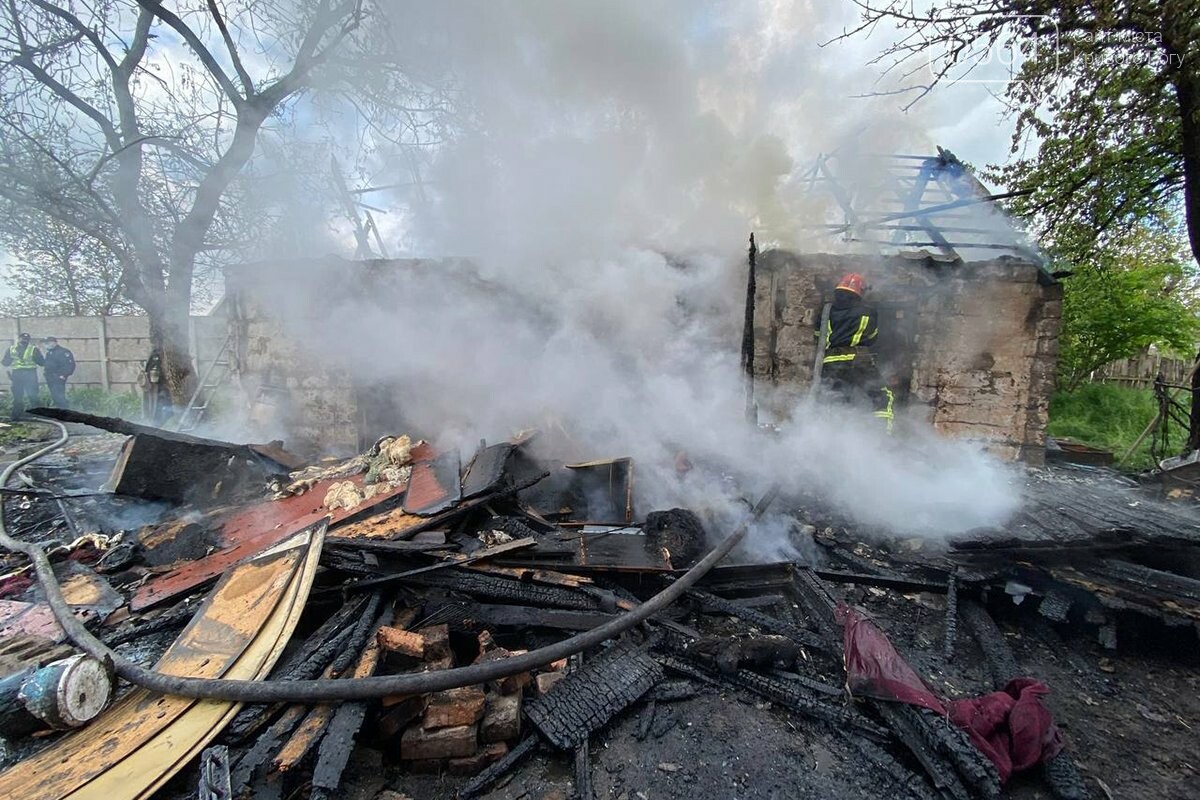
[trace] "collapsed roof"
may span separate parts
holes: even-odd
[[[820,155],[798,180],[808,194],[826,200],[827,219],[811,226],[822,236],[839,237],[858,248],[881,255],[916,254],[942,261],[983,261],[1006,255],[1037,265],[1047,277],[1045,257],[1019,224],[997,202],[1021,194],[1017,192],[992,194],[954,154],[940,146],[936,155],[927,156],[906,154],[854,156],[837,151]]]

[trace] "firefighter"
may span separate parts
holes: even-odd
[[[17,342],[8,348],[0,360],[0,364],[9,368],[9,377],[11,382],[12,404],[11,418],[15,420],[23,418],[26,406],[37,404],[38,390],[38,381],[37,368],[45,363],[40,350],[32,344],[30,334],[21,332]]]
[[[869,404],[873,410],[874,416],[882,421],[888,433],[892,432],[894,416],[894,394],[881,377],[872,349],[878,338],[877,312],[863,300],[868,286],[864,277],[857,273],[846,273],[837,284],[825,329],[825,353],[822,364],[821,379],[822,387],[843,401]]]

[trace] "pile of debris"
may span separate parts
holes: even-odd
[[[706,532],[704,520],[685,508],[652,512],[635,522],[632,462],[626,459],[570,464],[540,462],[529,455],[529,436],[481,447],[467,462],[406,436],[388,437],[355,459],[306,465],[272,445],[234,445],[77,413],[45,411],[46,416],[112,431],[121,437],[83,437],[25,468],[26,485],[5,496],[6,528],[15,538],[45,546],[66,605],[82,629],[112,651],[112,660],[54,619],[52,594],[18,553],[0,556],[0,732],[8,738],[0,794],[38,798],[184,796],[199,783],[201,798],[332,796],[350,783],[382,790],[385,782],[436,780],[420,792],[470,797],[511,779],[529,796],[547,785],[520,764],[560,752],[571,758],[575,795],[636,796],[633,788],[595,769],[594,740],[632,724],[632,739],[651,747],[680,721],[665,708],[717,693],[752,696],[860,760],[861,776],[829,778],[822,796],[853,796],[867,791],[922,798],[997,797],[1014,773],[1042,774],[1057,797],[1095,797],[1042,699],[1048,687],[1025,676],[996,621],[1049,626],[1068,636],[1091,630],[1104,648],[1150,640],[1194,653],[1200,607],[1195,568],[1199,525],[1193,513],[1151,504],[1132,510],[1116,491],[1063,473],[1030,479],[1030,510],[1003,532],[980,532],[937,551],[880,537],[869,545],[831,517],[784,498],[796,535],[821,562],[715,565],[748,530]],[[691,774],[677,762],[650,759],[663,781]],[[352,765],[365,749],[378,754],[381,770]],[[914,628],[899,624],[915,609],[937,608]],[[971,632],[970,643],[958,641],[959,618]],[[106,490],[95,489],[108,465]]]

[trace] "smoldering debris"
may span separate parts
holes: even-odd
[[[1115,767],[1089,757],[1086,719],[1104,708],[1075,706],[1075,685],[1058,672],[1025,679],[1006,638],[1025,656],[1053,629],[1055,652],[1091,660],[1090,640],[1129,660],[1174,641],[1176,654],[1195,649],[1195,576],[1175,564],[1192,564],[1200,523],[1192,508],[1153,503],[1128,511],[1137,489],[1061,473],[1027,476],[1021,516],[1008,528],[952,537],[949,549],[825,518],[816,505],[790,510],[782,501],[766,517],[803,529],[814,557],[809,562],[757,560],[751,538],[723,565],[700,568],[698,585],[633,629],[598,638],[571,658],[529,665],[522,654],[613,626],[681,581],[682,566],[723,539],[729,528],[679,506],[643,513],[635,502],[627,522],[588,516],[612,513],[611,497],[598,504],[569,481],[541,485],[563,462],[541,462],[528,438],[481,447],[451,476],[431,444],[409,445],[400,490],[327,508],[328,486],[365,479],[372,456],[341,463],[298,493],[280,494],[264,479],[255,498],[229,507],[193,502],[175,507],[174,518],[137,533],[133,558],[109,570],[88,550],[56,552],[54,560],[104,583],[97,592],[72,593],[85,625],[110,643],[160,644],[160,668],[194,656],[203,675],[297,682],[294,700],[250,704],[237,713],[201,721],[192,702],[168,698],[172,736],[223,737],[232,791],[283,793],[310,782],[331,793],[358,776],[353,750],[392,766],[394,790],[411,792],[428,773],[440,774],[469,797],[505,776],[519,786],[545,780],[526,760],[572,758],[577,783],[605,792],[627,781],[702,774],[704,763],[743,759],[747,769],[759,770],[745,738],[690,734],[725,724],[782,726],[770,735],[798,747],[833,734],[836,767],[793,778],[832,797],[859,796],[900,779],[914,797],[942,791],[961,799],[992,796],[1010,771],[1046,761],[1048,781],[1089,797],[1084,774],[1120,784]],[[48,799],[115,774],[110,754],[74,733],[22,746],[0,781]],[[1043,750],[1016,758],[971,722],[959,731],[928,711],[888,701],[956,709],[1021,705],[1044,721]],[[418,686],[444,670],[487,666],[491,677],[464,687],[390,693],[333,707],[305,699],[304,681],[360,682],[372,676],[411,676]],[[196,775],[194,759],[158,759],[155,728],[130,724],[121,738],[152,787],[177,771]],[[0,650],[5,665],[20,669],[63,655],[51,641],[31,648],[27,637]],[[0,613],[40,607],[35,585],[0,581]],[[252,673],[212,649],[230,637],[270,656]],[[653,776],[607,769],[629,747],[641,748]],[[1061,697],[1070,736],[1054,726],[1039,699],[1046,684]],[[76,766],[48,782],[29,782],[28,776],[69,752]],[[113,706],[83,730],[134,721],[127,703]],[[215,550],[163,549],[159,543],[200,535]],[[629,482],[654,481],[627,459],[601,459],[591,464],[622,464]],[[67,471],[97,472],[93,454],[66,457]],[[132,780],[113,796],[148,796]],[[960,609],[970,635],[950,635]],[[1039,552],[1036,562],[1010,559],[1017,552]],[[703,710],[725,697],[719,718]],[[118,598],[98,610],[92,596]],[[845,686],[861,703],[844,703]]]

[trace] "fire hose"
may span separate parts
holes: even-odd
[[[403,675],[328,680],[266,681],[191,678],[164,674],[136,665],[101,642],[77,619],[64,599],[47,555],[38,545],[14,539],[8,534],[0,502],[0,547],[28,556],[53,614],[69,641],[92,657],[108,665],[116,675],[130,683],[155,692],[192,698],[254,703],[321,703],[370,699],[399,694],[424,694],[497,680],[549,664],[612,639],[666,609],[688,591],[745,537],[751,524],[760,517],[778,494],[778,486],[771,488],[731,534],[668,587],[630,611],[602,625],[559,642],[509,658],[443,670]],[[63,446],[70,436],[65,426],[57,421],[45,420],[59,429],[60,439],[10,464],[0,475],[0,488],[19,469]]]

